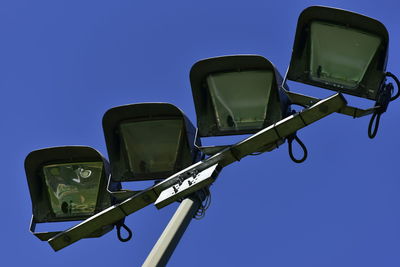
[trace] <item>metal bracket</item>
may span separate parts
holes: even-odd
[[[220,152],[225,149],[229,147],[231,147],[231,145],[223,145],[219,146],[198,146],[201,152],[208,156],[211,156]]]
[[[320,101],[321,101],[321,99],[301,94],[289,91],[285,91],[285,92],[289,98],[293,105],[294,104],[300,105],[302,106],[309,107],[315,104]],[[361,109],[354,107],[345,105],[345,106],[335,112],[356,118],[362,117],[373,113],[378,107],[374,107],[367,109]]]
[[[35,232],[37,222],[35,221],[34,216],[32,216],[30,224],[30,229],[29,227],[30,232],[42,241],[47,241],[51,238],[60,233],[62,231],[50,232]]]
[[[142,191],[136,191],[124,189],[120,189],[121,186],[119,185],[117,189],[114,182],[113,184],[112,178],[110,173],[108,180],[107,187],[108,194],[109,192],[114,198],[117,203],[119,203],[133,196]]]
[[[100,212],[77,225],[65,231],[58,234],[49,240],[49,242],[53,249],[57,251],[83,238],[88,236],[95,230],[105,226],[110,225],[156,201],[164,190],[178,183],[181,175],[196,170],[201,172],[216,164],[222,168],[237,161],[230,151],[233,146],[238,153],[239,158],[246,156],[258,151],[262,148],[269,147],[271,150],[279,140],[288,136],[310,124],[319,120],[343,108],[347,103],[341,94],[336,94],[320,101],[312,106],[303,110],[300,112],[289,116],[276,123],[265,128],[247,138],[242,141],[235,144],[208,158],[194,164],[151,187],[140,192],[120,203]],[[276,132],[277,130],[281,138],[277,137]]]
[[[52,238],[58,234],[63,232],[64,231],[44,232],[35,232],[36,227],[37,223],[34,218],[34,216],[32,216],[30,224],[30,229],[29,227],[30,232],[42,241],[48,241]],[[82,237],[85,238],[95,238],[100,237],[112,230],[114,227],[114,225],[108,225],[96,230],[90,234],[86,237]]]
[[[212,166],[196,174],[196,173],[188,177],[179,183],[172,186],[162,191],[157,199],[154,204],[158,209],[160,209],[182,198],[186,197],[191,194],[209,185],[214,182],[222,168],[218,168],[218,163]]]

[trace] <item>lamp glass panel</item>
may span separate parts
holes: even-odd
[[[127,159],[131,171],[136,176],[144,175],[148,176],[153,174],[173,171],[177,160],[182,138],[183,130],[183,123],[182,119],[166,119],[164,120],[157,120],[130,122],[122,123],[120,126],[124,147],[128,160]]]
[[[381,38],[377,36],[354,29],[327,23],[316,21],[311,24],[311,43],[310,66],[310,78],[315,81],[321,82],[339,88],[352,89],[356,88],[365,75],[366,71],[374,56],[381,42]]]
[[[103,164],[102,162],[81,162],[77,163],[57,164],[43,166],[43,170],[51,207],[56,217],[67,217],[92,215],[95,211],[98,197],[100,181],[102,176]]]
[[[212,100],[218,127],[221,131],[234,131],[241,130],[260,129],[263,127],[267,112],[269,99],[274,79],[274,72],[267,70],[253,70],[249,71],[244,71],[220,73],[211,74],[207,77],[207,81]]]

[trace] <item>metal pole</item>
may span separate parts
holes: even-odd
[[[199,208],[202,202],[199,196],[197,196],[201,194],[194,194],[188,198],[184,199],[181,203],[173,216],[166,227],[155,245],[143,264],[142,267],[155,267],[166,266],[169,259],[179,242],[191,220]]]

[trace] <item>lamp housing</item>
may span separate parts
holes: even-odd
[[[289,101],[282,88],[282,77],[272,63],[264,57],[256,55],[231,55],[204,59],[194,64],[190,72],[190,79],[197,118],[197,124],[199,131],[199,136],[203,137],[248,134],[252,134],[280,120],[289,114]]]
[[[299,17],[296,32],[290,64],[287,74],[287,79],[335,91],[373,100],[377,100],[382,85],[385,79],[389,38],[387,30],[383,24],[376,20],[366,16],[341,9],[319,6],[312,6],[304,10]]]
[[[103,115],[103,128],[110,162],[112,177],[113,180],[122,182],[126,181],[157,180],[166,178],[192,164],[200,159],[200,153],[195,145],[196,137],[196,129],[182,111],[174,105],[167,103],[141,103],[115,107],[109,110]]]
[[[108,162],[99,152],[92,148],[84,146],[66,146],[62,147],[54,147],[37,150],[29,153],[25,160],[25,169],[32,203],[33,217],[32,222],[38,223],[82,220],[88,218],[112,205],[111,195],[107,192],[107,185],[110,171]]]

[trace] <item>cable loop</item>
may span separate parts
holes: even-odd
[[[380,113],[374,112],[372,116],[369,123],[368,130],[368,135],[370,139],[373,139],[376,135],[379,127],[380,119],[382,113]],[[375,120],[375,124],[373,130],[374,131],[371,131],[374,123]],[[376,121],[375,119],[376,117]]]
[[[288,138],[288,145],[289,155],[293,162],[294,161],[296,163],[301,163],[305,161],[308,155],[308,152],[306,147],[302,141],[298,138],[296,134],[295,134]],[[293,149],[292,144],[293,140],[296,140],[298,144],[299,144],[303,151],[303,157],[299,159],[296,159],[293,154]]]
[[[126,242],[130,240],[132,237],[132,232],[129,227],[128,227],[123,223],[125,222],[121,222],[116,225],[117,231],[117,235],[118,239],[122,242]],[[123,238],[121,234],[121,227],[122,227],[127,231],[128,235],[126,238]]]
[[[389,72],[386,72],[386,76],[389,77],[390,77],[396,82],[397,88],[397,93],[393,96],[390,98],[390,101],[394,101],[396,99],[400,96],[400,82],[398,78],[393,74]]]
[[[210,207],[211,203],[211,193],[209,189],[210,188],[205,188],[204,187],[203,192],[206,196],[204,200],[200,205],[199,209],[198,209],[193,217],[193,218],[197,220],[202,220],[200,219],[204,218],[206,212],[209,207]]]
[[[380,120],[381,115],[386,112],[387,109],[390,102],[397,98],[399,95],[399,90],[395,96],[392,96],[392,94],[394,87],[392,83],[385,83],[381,88],[381,89],[378,95],[375,105],[375,110],[372,116],[371,117],[368,127],[368,136],[371,140],[372,139],[376,136],[379,126]],[[386,73],[386,76],[393,77],[391,78],[395,79],[396,83],[399,82],[397,78],[393,74],[389,73]]]

